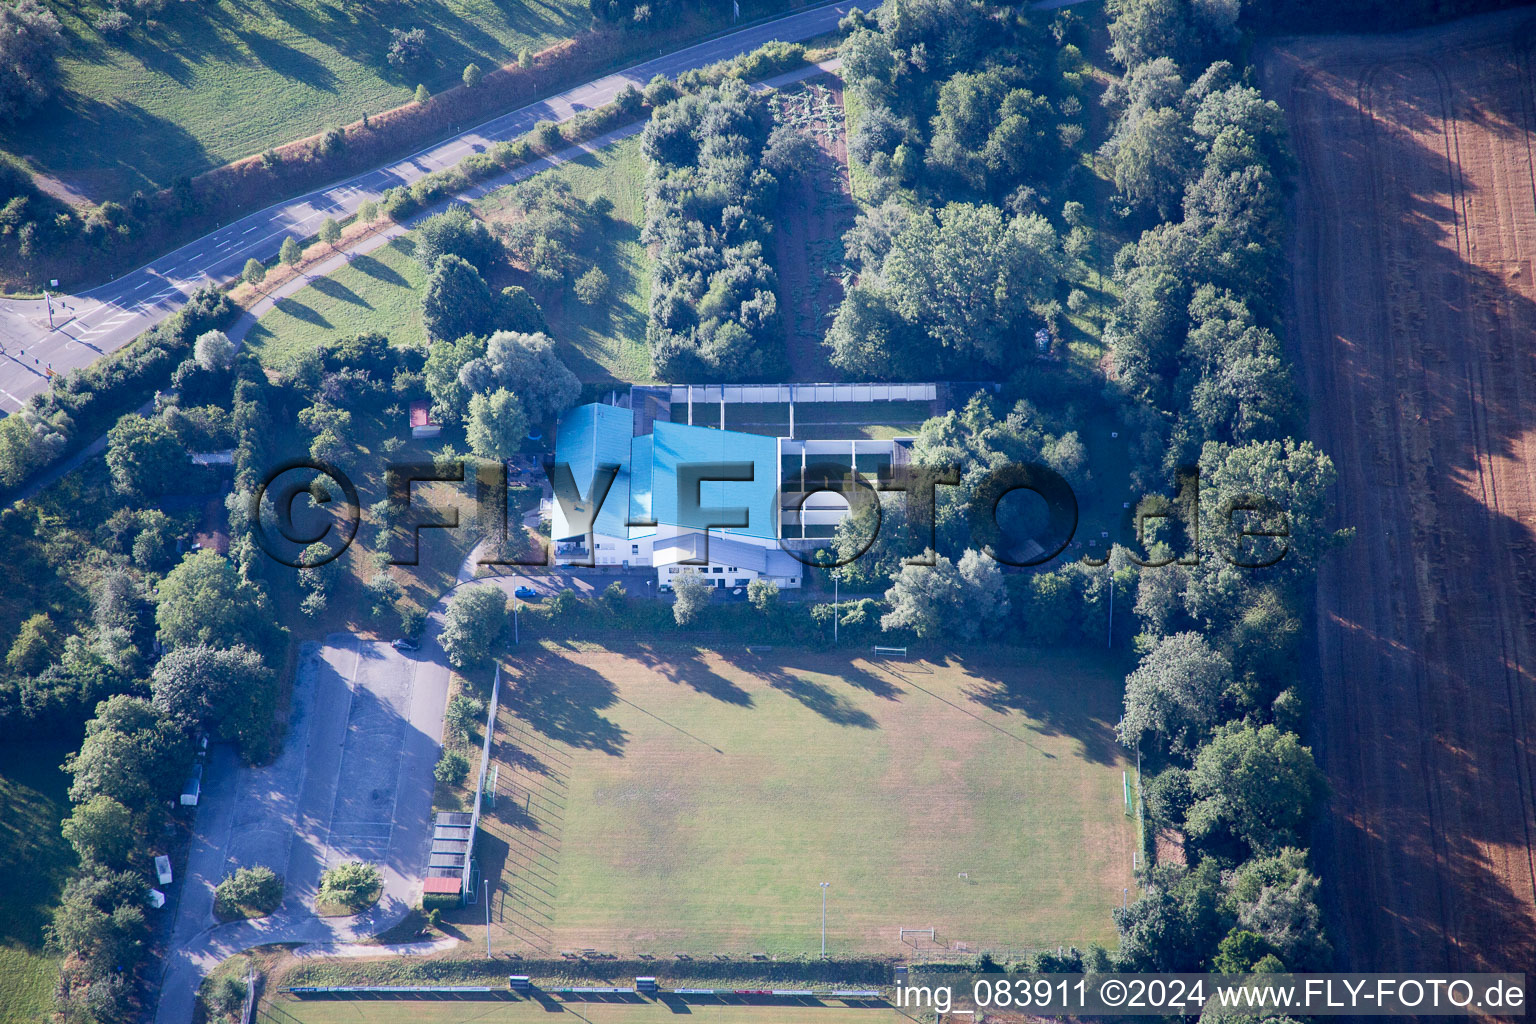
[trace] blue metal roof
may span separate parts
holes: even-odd
[[[720,533],[777,539],[774,511],[778,479],[778,441],[773,437],[656,421],[651,435],[633,438],[633,417],[629,409],[593,403],[571,409],[561,418],[556,435],[556,461],[568,463],[580,493],[588,495],[598,466],[615,465],[621,467],[594,525],[595,532],[611,536],[647,536],[655,531],[650,527],[629,528],[627,523],[653,520],[663,525],[699,528],[711,517],[707,511],[690,522],[680,522],[678,495],[678,467],[727,463],[751,463],[752,481],[712,481],[699,484],[701,508],[747,508],[746,528],[717,528]],[[557,540],[573,536],[557,501],[553,514],[553,535]]]
[[[594,402],[568,410],[559,421],[556,439],[556,461],[569,464],[579,493],[590,497],[592,482],[600,466],[618,466],[619,470],[594,524],[595,532],[612,536],[627,536],[626,518],[630,500],[630,451],[633,429],[633,418],[629,410]],[[553,512],[552,533],[556,540],[574,535],[557,500]]]
[[[776,540],[775,505],[778,482],[778,443],[774,437],[657,421],[653,426],[652,510],[658,523],[701,529],[711,519],[706,510],[701,520],[680,522],[677,467],[721,463],[750,463],[753,468],[753,481],[712,481],[699,484],[699,502],[704,510],[714,507],[747,508],[747,528],[720,528],[720,532]]]

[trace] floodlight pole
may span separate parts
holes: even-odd
[[[514,645],[520,645],[519,618],[519,602],[516,594],[514,591]]]
[[[828,882],[822,881],[820,885],[822,896],[821,951],[822,958],[826,956],[826,905]]]
[[[488,878],[483,880],[485,895],[486,935],[486,941],[487,959],[491,958],[490,912],[488,886]]]
[[[838,594],[839,590],[840,573],[838,569],[834,569],[832,573],[834,578],[834,644],[838,643],[838,634],[839,602]]]
[[[1114,600],[1114,589],[1113,568],[1107,562],[1106,567],[1108,575],[1109,589],[1109,612],[1107,628],[1107,649],[1112,649],[1113,606]]]

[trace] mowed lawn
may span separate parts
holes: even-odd
[[[0,893],[0,1024],[29,1024],[49,1019],[58,975],[58,961],[43,950],[44,928],[59,892],[76,860],[72,849],[59,833],[60,822],[67,811],[67,778],[57,767],[75,744],[52,740],[39,742],[8,741],[0,746],[0,804],[6,811],[0,822],[0,876],[8,881]]]
[[[939,944],[1014,950],[1113,940],[1112,910],[1131,881],[1134,824],[1123,814],[1122,773],[1128,762],[1113,738],[1123,667],[1090,655],[1006,650],[949,657],[940,663],[873,661],[857,654],[786,651],[712,653],[671,646],[585,653],[529,646],[508,667],[496,749],[500,794],[479,854],[493,884],[493,942],[515,951],[814,953],[820,948],[821,881],[828,881],[827,938],[829,954],[914,952],[897,944],[897,928],[936,928]]]
[[[259,1024],[527,1024],[557,1020],[585,1021],[594,1024],[669,1024],[679,1019],[679,1011],[659,1002],[614,1003],[591,1001],[561,1003],[526,1000],[500,1002],[486,1001],[306,1001],[280,995],[264,1002],[256,1018]],[[880,1024],[887,1021],[912,1019],[892,1009],[842,1007],[834,1004],[810,1007],[780,1006],[726,1006],[692,1003],[686,1004],[685,1019],[693,1024]]]
[[[245,342],[268,367],[279,368],[288,364],[295,356],[333,340],[367,332],[381,333],[397,345],[420,344],[426,340],[420,313],[421,292],[425,285],[426,271],[413,256],[415,245],[408,234],[355,259],[333,274],[318,279],[289,298],[283,299],[254,325]]]
[[[209,0],[195,4],[171,2],[148,33],[141,22],[124,37],[103,37],[92,25],[106,4],[49,5],[62,20],[69,43],[62,65],[66,80],[59,96],[22,125],[7,129],[0,146],[47,174],[59,177],[93,200],[126,199],[134,190],[167,187],[177,175],[188,175],[409,101],[419,82],[435,94],[458,82],[466,64],[474,60],[487,70],[514,59],[522,48],[538,49],[585,29],[591,20],[585,0],[364,0],[344,5],[310,0]],[[387,63],[391,27],[425,29],[429,56],[419,67],[397,71]]]
[[[596,247],[582,255],[604,270],[612,284],[608,300],[590,308],[577,301],[569,287],[556,294],[535,293],[562,357],[583,382],[624,384],[652,379],[645,335],[651,269],[649,259],[639,240],[646,169],[638,138],[632,137],[542,173],[568,179],[576,195],[587,200],[603,194],[614,202],[614,210]],[[409,232],[280,301],[249,333],[246,342],[268,367],[281,368],[295,356],[331,340],[365,332],[379,332],[398,345],[425,343],[419,304],[428,273],[414,257],[414,234]],[[506,204],[500,189],[474,204],[479,215],[494,220]],[[491,276],[493,289],[515,282],[531,287],[531,276],[503,268]]]

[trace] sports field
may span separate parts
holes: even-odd
[[[498,805],[486,818],[478,857],[492,885],[492,943],[507,951],[554,953],[584,949],[644,953],[816,953],[820,944],[821,882],[827,882],[827,949],[833,955],[965,948],[1009,950],[1113,940],[1110,912],[1131,880],[1134,830],[1121,801],[1124,753],[1113,740],[1123,668],[1091,657],[1012,651],[953,657],[941,663],[874,661],[856,654],[781,650],[712,652],[677,646],[581,651],[529,645],[509,667],[497,727]],[[936,945],[923,938],[898,945],[898,927],[936,928]]]
[[[834,1005],[804,1007],[788,1006],[728,1006],[687,1004],[680,1010],[661,1002],[543,1002],[526,1000],[501,1002],[351,1001],[303,1001],[280,995],[264,1003],[255,1019],[261,1024],[471,1024],[511,1024],[555,1020],[587,1021],[593,1024],[661,1024],[677,1020],[681,1012],[694,1024],[883,1024],[887,1021],[912,1019],[891,1008],[850,1008]]]

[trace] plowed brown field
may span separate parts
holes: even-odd
[[[1287,108],[1302,169],[1296,206],[1292,339],[1312,403],[1311,434],[1337,461],[1339,518],[1359,530],[1355,542],[1329,559],[1320,576],[1317,615],[1320,663],[1319,744],[1333,789],[1332,812],[1320,849],[1332,888],[1335,937],[1352,967],[1369,970],[1526,969],[1536,962],[1536,802],[1536,308],[1536,145],[1532,48],[1536,17],[1528,10],[1405,35],[1284,40],[1270,47],[1263,60],[1266,92]]]

